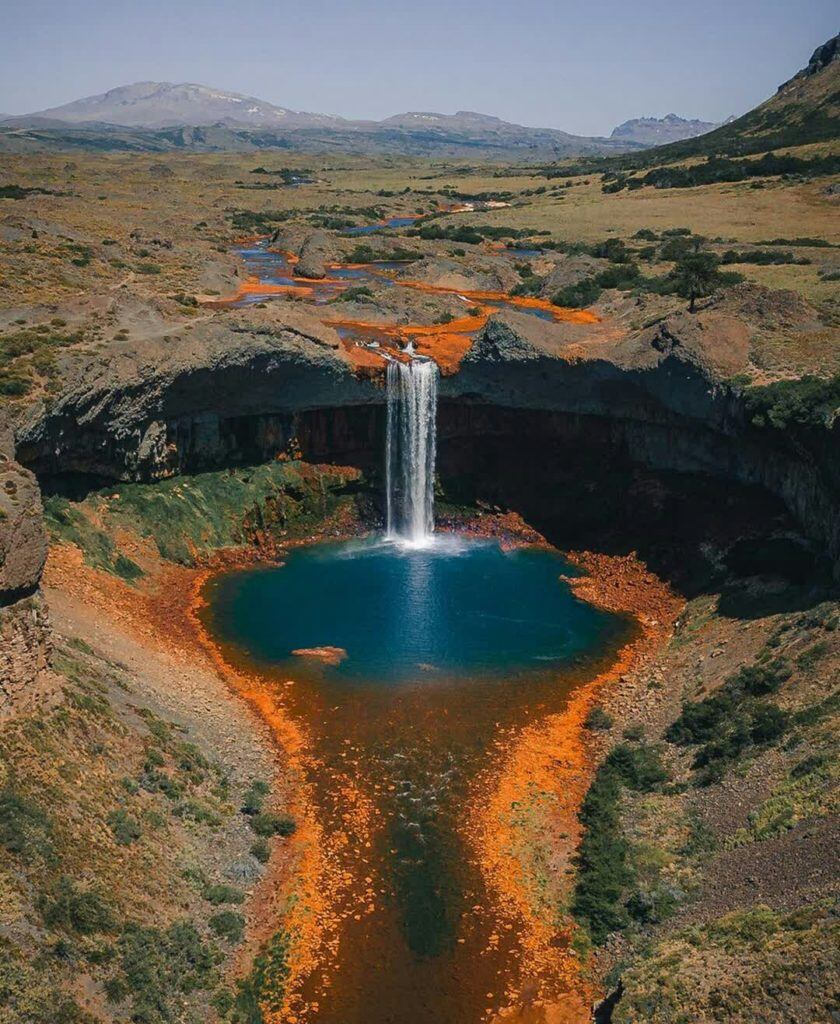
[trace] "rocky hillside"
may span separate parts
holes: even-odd
[[[738,155],[762,152],[781,147],[836,140],[840,131],[840,37],[836,36],[816,49],[807,65],[787,82],[780,86],[776,94],[748,113],[694,139],[672,144],[656,151],[655,158],[662,162],[703,154]]]

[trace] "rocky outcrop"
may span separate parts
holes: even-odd
[[[299,261],[295,267],[296,276],[311,279],[319,279],[326,276],[327,264],[337,258],[334,244],[330,236],[324,232],[319,231],[311,233],[302,244],[299,254]]]
[[[18,432],[18,456],[41,473],[81,473],[115,479],[150,480],[188,469],[222,465],[229,461],[270,458],[286,449],[294,432],[294,416],[309,409],[382,401],[382,391],[375,385],[357,378],[340,350],[337,334],[313,318],[275,307],[221,317],[175,336],[112,344],[106,356],[93,356],[67,368],[70,384],[48,410],[42,406]],[[243,450],[243,436],[250,437],[251,450]]]
[[[738,386],[727,382],[748,368],[754,324],[738,306],[748,304],[757,323],[770,298],[749,287],[740,295],[713,302],[695,316],[682,312],[631,334],[609,326],[549,322],[515,311],[493,316],[462,361],[460,372],[441,381],[441,401],[461,408],[506,410],[512,414],[483,422],[480,416],[465,416],[456,430],[517,430],[527,422],[532,445],[540,445],[539,431],[573,445],[587,439],[653,469],[705,474],[763,488],[782,499],[809,535],[837,561],[840,556],[840,482],[837,461],[840,422],[826,428],[811,447],[793,447],[781,433],[756,428],[746,415]],[[184,471],[275,458],[297,440],[308,458],[378,458],[382,443],[384,391],[379,380],[359,378],[333,330],[310,317],[278,304],[265,309],[225,314],[173,336],[110,346],[107,357],[96,355],[72,368],[71,383],[49,408],[39,408],[17,433],[17,458],[41,474],[75,472],[112,479],[148,480]],[[794,319],[809,315],[808,309],[789,312]]]
[[[458,291],[476,291],[507,292],[521,280],[508,261],[494,256],[471,257],[456,259],[445,257],[428,257],[412,263],[399,275],[404,279],[425,284],[434,287]]]
[[[561,259],[547,277],[542,293],[549,298],[557,294],[560,289],[576,284],[595,275],[609,266],[608,261],[585,255],[568,256]]]
[[[47,669],[49,650],[49,622],[39,586],[47,552],[47,543],[43,520],[39,487],[32,473],[6,457],[0,456],[0,586],[0,716],[6,715],[18,707],[24,705],[36,689],[38,676]]]

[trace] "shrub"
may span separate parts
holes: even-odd
[[[250,853],[261,863],[267,863],[270,858],[270,847],[266,839],[262,838],[255,841],[250,848]]]
[[[290,837],[296,830],[296,823],[290,815],[271,813],[261,813],[251,818],[251,828],[260,836],[266,838],[273,836]]]
[[[10,785],[6,785],[0,792],[0,843],[9,853],[29,856],[36,854],[47,857],[52,851],[51,839],[52,824],[48,815],[39,805]]]
[[[91,935],[99,932],[112,930],[115,924],[115,916],[109,904],[97,890],[80,890],[70,878],[62,877],[56,886],[51,896],[42,898],[40,902],[40,910],[45,923],[49,928],[65,928],[83,935]]]
[[[244,795],[241,809],[242,813],[249,815],[255,815],[261,812],[265,797],[269,791],[269,785],[260,780],[254,780]]]
[[[106,819],[111,829],[116,841],[119,845],[128,846],[142,837],[142,828],[139,822],[124,809],[118,809],[109,813]]]
[[[623,834],[620,821],[620,802],[622,785],[640,791],[650,791],[668,779],[657,751],[654,747],[620,744],[613,749],[598,770],[583,802],[579,816],[584,829],[576,861],[578,873],[572,904],[572,912],[587,928],[594,943],[601,944],[610,933],[624,927],[628,921],[627,911],[622,902],[622,895],[633,882],[633,871],[628,865],[629,844]]]
[[[212,916],[209,920],[209,926],[218,936],[232,942],[238,942],[244,934],[245,918],[240,914],[234,911],[226,910]]]
[[[334,301],[338,302],[341,301],[348,302],[373,296],[373,291],[367,286],[349,287],[337,295]]]
[[[593,304],[600,296],[602,290],[594,278],[587,278],[575,284],[567,286],[562,289],[553,296],[552,303],[558,307],[582,308]]]
[[[245,899],[244,893],[240,890],[232,886],[224,884],[214,884],[207,887],[203,893],[204,898],[213,905],[220,905],[228,903],[239,904],[243,903]]]
[[[613,724],[613,718],[599,706],[595,706],[587,714],[584,724],[587,729],[594,731],[606,731],[612,728]]]
[[[265,1024],[261,1005],[266,1004],[269,1011],[279,1011],[282,1007],[286,984],[289,975],[288,954],[289,938],[285,932],[277,932],[254,960],[252,968],[248,976],[237,983],[237,992],[235,998],[235,1024]]]
[[[166,1024],[180,1018],[176,1008],[179,995],[210,987],[214,979],[214,955],[212,950],[201,938],[193,924],[188,921],[178,921],[164,931],[156,928],[132,923],[124,929],[118,944],[119,973],[110,979],[105,989],[109,997],[114,1003],[130,997],[133,1007],[132,1020],[141,1024]]]

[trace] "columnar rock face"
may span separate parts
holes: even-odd
[[[27,703],[30,696],[36,691],[38,678],[47,668],[49,651],[49,621],[39,586],[47,552],[47,544],[38,485],[33,475],[15,462],[7,459],[0,461],[0,717]]]

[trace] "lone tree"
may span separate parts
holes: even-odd
[[[719,259],[711,252],[696,248],[681,255],[674,268],[672,275],[677,294],[689,299],[689,312],[695,312],[697,298],[708,296],[724,280],[719,270]]]

